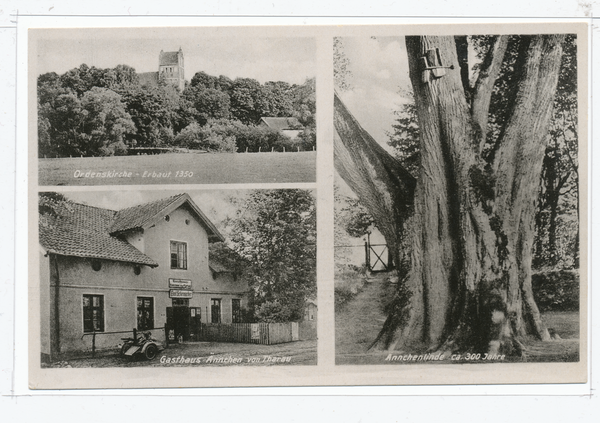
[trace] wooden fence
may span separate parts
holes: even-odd
[[[301,340],[316,339],[316,322],[286,322],[284,323],[243,323],[221,324],[201,324],[199,341],[249,343],[269,345],[277,344]]]

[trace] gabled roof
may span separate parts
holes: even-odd
[[[162,52],[162,50],[159,56],[159,66],[168,65],[176,65],[179,63],[178,56],[179,51],[171,52]]]
[[[120,261],[145,265],[153,267],[159,266],[155,261],[128,243],[110,235],[108,229],[112,222],[116,212],[108,210],[70,202],[61,202],[55,208],[56,216],[51,216],[46,220],[40,218],[39,233],[40,243],[48,252],[67,256],[84,257]]]
[[[154,217],[171,204],[180,198],[185,194],[179,194],[174,196],[139,205],[117,211],[113,221],[113,222],[109,229],[109,233],[114,233],[123,232],[132,229],[140,229],[144,227],[146,222]]]
[[[261,117],[260,121],[264,123],[271,128],[278,130],[289,130],[298,129],[303,127],[296,117]]]
[[[174,196],[148,203],[128,208],[117,212],[109,231],[113,235],[135,229],[145,229],[153,225],[175,210],[185,204],[189,207],[196,216],[198,221],[206,230],[208,235],[209,241],[224,241],[223,237],[214,225],[190,198],[188,194],[179,194]]]
[[[200,224],[207,230],[209,241],[224,241],[223,237],[216,228],[191,199],[188,194],[180,194],[174,196],[117,211],[109,210],[66,201],[57,203],[54,207],[55,216],[47,215],[40,217],[39,232],[40,243],[47,252],[67,256],[94,258],[141,264],[156,267],[158,263],[127,242],[119,238],[118,235],[129,230],[148,228],[167,215],[185,204],[192,212]]]

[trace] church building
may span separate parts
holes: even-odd
[[[185,89],[184,56],[181,47],[178,51],[168,52],[160,51],[159,56],[159,61],[158,72],[148,72],[138,74],[141,85],[156,86],[160,77],[166,82],[176,87],[181,91]]]

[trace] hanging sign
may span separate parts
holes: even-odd
[[[182,289],[191,289],[192,285],[192,281],[190,280],[169,278],[169,288]]]
[[[182,298],[187,299],[192,298],[192,290],[176,289],[171,289],[169,294],[170,298]]]

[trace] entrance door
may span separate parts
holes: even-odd
[[[176,343],[180,341],[196,341],[199,339],[201,331],[201,322],[200,307],[195,307],[177,306],[175,307],[167,307],[167,323],[169,334],[169,341]]]
[[[173,342],[188,341],[189,335],[189,313],[190,315],[189,307],[167,307],[167,324],[169,328],[169,331],[173,331]]]

